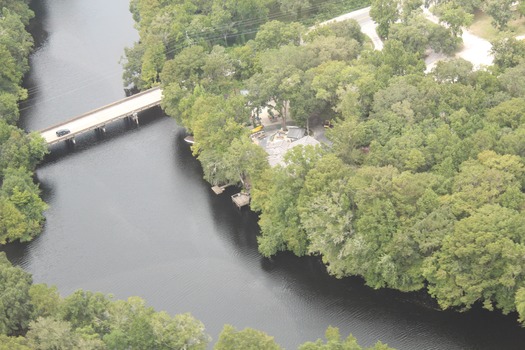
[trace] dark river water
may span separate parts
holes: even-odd
[[[322,337],[328,324],[339,327],[343,335],[351,333],[364,345],[369,346],[379,339],[398,349],[524,349],[525,331],[518,326],[515,314],[507,317],[477,309],[464,314],[436,311],[424,296],[386,290],[376,291],[369,289],[357,278],[337,280],[328,276],[318,260],[282,254],[271,260],[264,259],[258,254],[256,245],[257,217],[252,212],[235,210],[229,198],[233,190],[220,196],[214,195],[202,178],[201,169],[183,140],[184,132],[158,109],[142,114],[140,128],[130,128],[122,121],[109,125],[107,137],[100,139],[91,133],[77,139],[77,149],[69,151],[65,145],[56,145],[36,173],[48,205],[46,228],[41,236],[29,244],[15,244],[4,248],[11,260],[33,274],[35,282],[57,285],[64,296],[79,288],[114,294],[115,298],[142,297],[154,308],[172,313],[190,312],[205,324],[208,331],[215,341],[223,325],[229,323],[239,328],[252,327],[267,332],[288,349],[295,349],[300,343]],[[119,60],[125,48],[138,39],[126,0],[44,0],[34,6],[37,13],[37,24],[33,30],[39,45],[31,59],[32,70],[27,79],[30,98],[24,108],[21,126],[28,130],[38,130],[124,97]]]

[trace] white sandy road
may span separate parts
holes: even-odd
[[[488,41],[477,36],[465,29],[462,36],[463,41],[463,45],[460,51],[454,57],[460,57],[472,63],[475,69],[479,69],[485,66],[489,66],[493,64],[493,57],[491,53],[492,45]],[[369,37],[372,41],[376,50],[382,50],[383,46],[383,42],[376,32],[377,25],[369,15],[370,7],[362,9],[345,14],[321,23],[321,25],[333,22],[343,21],[349,19],[355,19],[360,25],[363,33]],[[427,67],[428,72],[435,66],[437,62],[448,58],[448,56],[431,52],[425,60]],[[431,13],[428,9],[424,8],[423,12],[427,19],[435,23],[439,23],[439,19]]]
[[[475,69],[479,69],[485,66],[489,66],[493,64],[493,60],[494,58],[491,52],[492,46],[487,40],[475,35],[466,29],[464,29],[462,35],[463,45],[460,51],[456,53],[455,58],[462,58],[472,63]],[[448,58],[448,56],[432,52],[426,57],[425,62],[427,66],[427,72],[434,68],[438,61],[444,60]],[[431,21],[439,24],[439,18],[432,14],[428,9],[424,8],[423,12],[426,18]]]
[[[319,24],[322,25],[333,22],[337,22],[346,20],[353,19],[357,21],[361,27],[362,32],[369,37],[372,41],[376,50],[382,50],[383,46],[383,42],[377,34],[376,29],[377,25],[371,18],[369,14],[370,7],[369,7],[351,12],[334,18]]]
[[[144,92],[116,102],[87,113],[60,124],[41,131],[41,136],[45,139],[48,144],[52,144],[62,140],[70,138],[77,134],[103,126],[107,123],[130,115],[131,113],[140,111],[151,107],[160,104],[162,96],[162,89],[158,88],[154,88]],[[71,133],[57,138],[56,131],[61,129],[68,129]]]

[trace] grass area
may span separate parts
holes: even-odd
[[[492,17],[478,10],[475,15],[473,24],[468,28],[472,33],[481,37],[489,41],[492,41],[504,35],[504,33],[493,27],[491,23]],[[525,17],[521,18],[516,14],[516,18],[509,21],[508,27],[505,33],[510,33],[514,36],[525,35]]]

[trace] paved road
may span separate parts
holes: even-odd
[[[129,115],[135,111],[140,111],[159,104],[162,97],[162,90],[159,88],[155,88],[116,102],[87,113],[55,126],[45,129],[40,132],[42,136],[48,144],[52,144],[89,130],[102,126],[114,120],[122,118]],[[66,135],[59,137],[56,135],[56,131],[62,129],[68,129],[70,132]]]
[[[490,52],[492,47],[488,41],[477,36],[465,29],[462,36],[463,42],[463,46],[459,52],[454,56],[460,57],[472,63],[476,70],[484,66],[488,66],[493,64],[493,57]],[[371,38],[376,50],[382,50],[383,46],[383,42],[376,32],[377,24],[371,18],[369,14],[370,7],[362,9],[345,14],[321,23],[321,25],[333,22],[341,21],[349,19],[354,19],[359,23],[364,34]],[[426,58],[425,62],[427,66],[427,71],[430,71],[435,66],[438,61],[450,58],[443,54],[439,54],[432,51]],[[427,9],[423,7],[423,13],[427,18],[435,23],[439,23],[439,19],[435,16]]]
[[[371,18],[369,14],[370,7],[368,7],[342,15],[321,23],[320,26],[328,23],[335,22],[343,21],[349,19],[354,19],[360,24],[362,32],[369,37],[372,41],[376,50],[382,50],[383,46],[383,42],[377,34],[376,29],[377,25]]]
[[[460,51],[456,53],[455,57],[464,59],[472,63],[475,69],[479,69],[485,66],[489,66],[493,64],[493,56],[491,53],[492,45],[487,40],[475,35],[466,29],[464,29],[462,35],[463,45]],[[438,61],[450,58],[444,54],[440,54],[433,52],[430,53],[425,60],[427,67],[427,71],[430,71],[436,65]],[[435,23],[439,23],[439,18],[434,15],[427,9],[423,7],[423,12],[427,19]]]

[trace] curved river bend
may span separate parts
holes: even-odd
[[[256,241],[257,232],[256,216],[248,211],[237,212],[229,199],[230,192],[216,197],[202,178],[201,169],[184,142],[182,130],[158,109],[143,114],[140,128],[130,130],[124,122],[109,125],[107,138],[99,139],[93,133],[77,139],[77,147],[73,152],[58,144],[36,173],[49,207],[44,233],[32,243],[11,245],[5,248],[11,260],[33,274],[36,283],[56,284],[64,296],[79,288],[115,294],[116,299],[139,295],[158,310],[165,310],[172,314],[190,312],[203,322],[215,340],[225,322],[240,328],[251,327],[265,331],[288,349],[294,349],[300,343],[322,337],[328,324],[339,327],[343,335],[353,333],[363,345],[369,346],[379,339],[398,349],[522,349],[525,342],[525,331],[518,326],[515,317],[505,317],[479,310],[463,314],[435,311],[425,305],[427,299],[386,290],[372,291],[356,278],[338,280],[328,277],[318,260],[282,254],[272,260],[263,259],[257,252]],[[24,108],[21,126],[28,130],[38,130],[124,97],[119,60],[125,46],[130,46],[138,37],[128,10],[128,0],[43,0],[34,5],[39,25],[33,31],[40,43],[31,60],[32,70],[27,80],[30,99]]]

